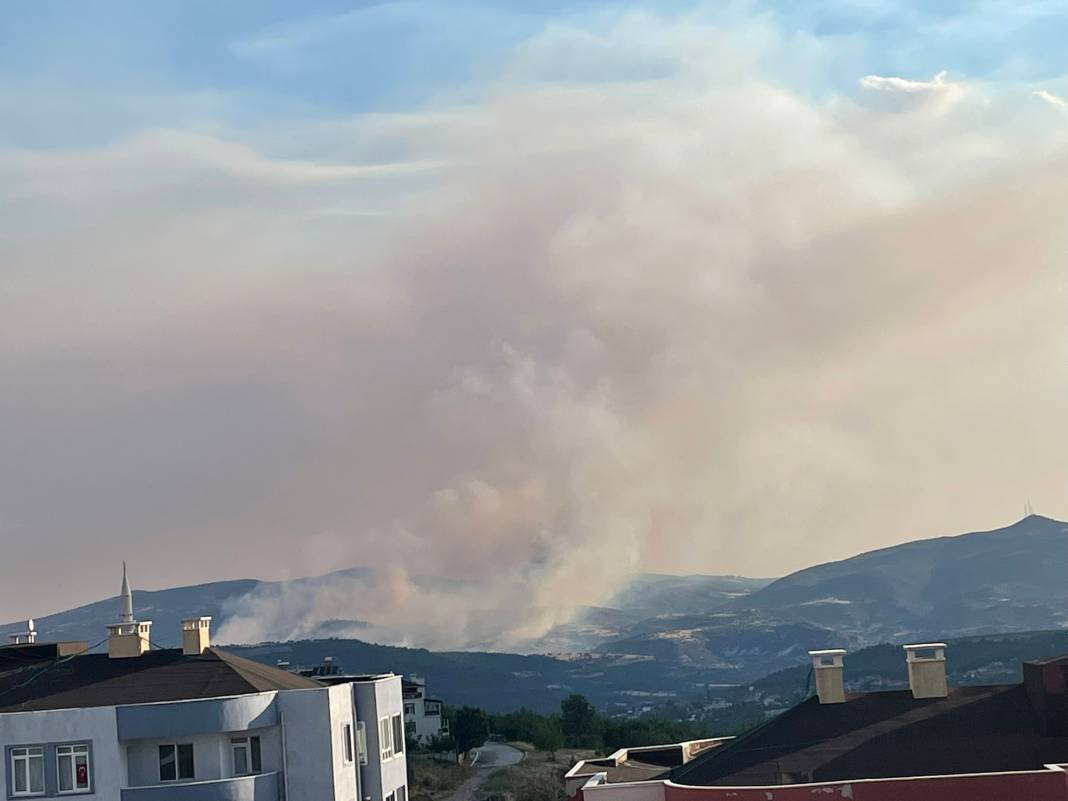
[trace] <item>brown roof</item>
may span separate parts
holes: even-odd
[[[112,659],[105,654],[89,654],[11,667],[0,663],[0,712],[8,712],[120,705],[228,696],[276,690],[322,687],[316,681],[231,654],[225,651],[209,648],[200,656],[186,656],[179,650],[153,650],[139,657]]]
[[[946,699],[915,700],[909,691],[850,694],[844,704],[821,705],[812,697],[732,742],[711,751],[672,771],[672,780],[689,785],[759,785],[925,775],[1041,769],[1044,764],[1068,762],[1068,737],[1047,736],[1028,698],[1024,685],[952,688]]]

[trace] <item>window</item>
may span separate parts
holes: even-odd
[[[379,729],[380,751],[382,760],[387,760],[393,757],[392,728],[390,718],[385,717],[380,719],[379,724]]]
[[[62,794],[91,792],[88,744],[56,745],[57,777],[58,792]]]
[[[358,720],[356,733],[357,735],[357,752],[360,765],[367,765],[368,761],[367,750],[366,731],[366,727],[364,722]]]
[[[262,772],[261,746],[259,736],[231,738],[231,744],[233,760],[233,771],[236,776],[258,773]]]
[[[385,797],[384,801],[396,801],[396,792],[392,792],[385,796]]]
[[[159,746],[159,769],[160,781],[174,781],[195,778],[194,754],[192,744],[168,744]]]
[[[406,786],[401,786],[396,789],[395,794],[396,801],[407,801],[407,797]]]
[[[345,764],[351,764],[354,760],[353,749],[352,726],[349,722],[342,725],[342,740],[344,760]]]
[[[44,752],[43,747],[24,747],[11,749],[12,777],[12,796],[43,795],[45,791],[44,772]]]
[[[408,703],[404,703],[404,715],[415,715],[415,704],[410,702]]]
[[[400,754],[404,752],[405,742],[405,733],[402,718],[400,714],[392,716],[392,733],[395,753]]]

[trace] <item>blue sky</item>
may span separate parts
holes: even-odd
[[[924,79],[944,69],[955,79],[1032,85],[1059,80],[1068,70],[1068,16],[1063,2],[944,2],[690,3],[668,0],[652,4],[580,2],[434,2],[359,3],[323,2],[111,2],[104,6],[45,1],[8,7],[0,34],[0,141],[24,147],[100,143],[144,128],[171,127],[204,130],[267,126],[278,120],[302,120],[375,111],[404,111],[473,98],[488,89],[519,46],[557,29],[584,31],[597,38],[606,19],[633,12],[723,26],[759,25],[774,30],[789,53],[764,53],[765,67],[802,94],[851,93],[858,77],[872,73]],[[562,63],[527,77],[532,80],[579,82],[663,78],[666,66],[617,52],[595,71],[588,64]],[[796,53],[822,54],[798,69]]]

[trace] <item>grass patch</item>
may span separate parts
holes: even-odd
[[[408,758],[408,767],[409,795],[410,801],[435,801],[450,796],[462,784],[474,774],[475,770],[469,766],[430,759]]]
[[[521,763],[494,771],[480,789],[480,797],[486,801],[565,801],[563,776],[577,759],[593,756],[591,751],[563,750],[551,754],[534,750],[528,745],[512,744],[525,752],[526,756]]]

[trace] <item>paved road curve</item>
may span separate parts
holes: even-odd
[[[474,766],[477,770],[476,774],[461,785],[453,795],[445,801],[474,801],[481,786],[496,769],[516,764],[522,760],[524,755],[521,751],[505,744],[501,743],[488,742],[479,749],[479,754]]]
[[[511,746],[502,743],[487,742],[480,749],[475,768],[498,768],[516,764],[522,760],[523,752]]]

